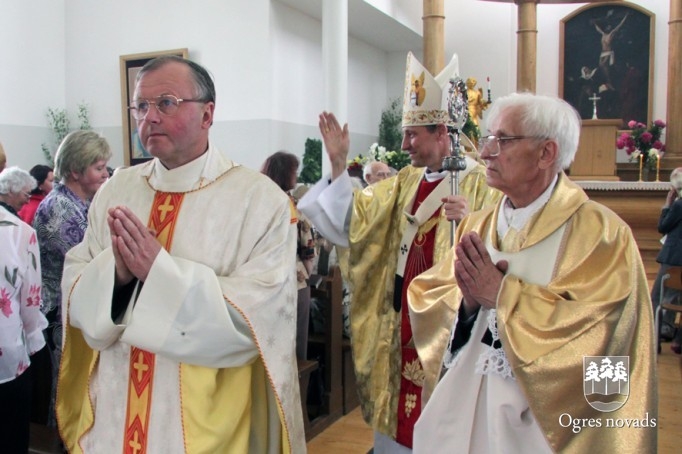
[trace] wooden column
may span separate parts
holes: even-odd
[[[444,10],[444,0],[423,0],[423,63],[426,69],[434,76],[438,74],[444,67],[444,23],[445,19]]]
[[[667,120],[668,126],[666,130],[666,156],[660,163],[668,167],[677,167],[682,166],[682,53],[682,0],[670,0],[668,62],[667,109]]]
[[[535,93],[536,89],[537,44],[537,6],[538,0],[517,0],[518,8],[517,52],[517,91],[521,92],[526,91]]]

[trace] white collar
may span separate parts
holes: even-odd
[[[513,208],[510,200],[506,195],[503,197],[501,210],[498,217],[497,228],[498,234],[502,239],[510,227],[518,231],[524,228],[533,215],[536,213],[547,203],[558,180],[558,173],[551,183],[543,193],[526,207],[518,208]]]

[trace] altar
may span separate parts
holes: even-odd
[[[593,119],[591,120],[582,120],[580,139],[578,149],[570,169],[570,177],[575,180],[618,180],[616,173],[616,141],[618,128],[621,124],[621,120],[608,119],[608,120]]]
[[[585,190],[589,198],[606,206],[616,213],[630,226],[638,246],[650,284],[654,281],[659,268],[658,264],[655,259],[662,246],[660,240],[662,236],[657,230],[658,220],[670,186],[670,182],[616,181],[606,181],[587,180],[575,182]]]

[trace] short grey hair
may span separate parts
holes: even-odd
[[[673,187],[677,190],[678,194],[682,194],[682,167],[676,167],[671,173],[670,177],[670,181]]]
[[[147,62],[141,69],[136,76],[136,85],[145,74],[159,69],[170,63],[179,63],[189,68],[195,92],[194,97],[204,102],[215,102],[216,98],[216,89],[212,78],[208,70],[194,61],[173,55],[165,55],[153,59]]]
[[[110,147],[106,139],[94,131],[84,130],[78,130],[70,133],[64,138],[55,155],[55,159],[54,172],[55,178],[61,181],[70,178],[73,172],[80,174],[84,173],[87,168],[93,164],[101,160],[108,161],[112,155]]]
[[[0,173],[0,194],[5,195],[12,193],[18,193],[23,191],[27,186],[31,192],[37,185],[35,178],[31,176],[29,172],[15,166],[13,166],[6,169]]]
[[[509,109],[515,109],[523,130],[518,133],[525,135],[555,140],[558,145],[559,156],[557,160],[557,171],[569,168],[577,151],[580,136],[581,120],[577,111],[569,104],[560,98],[528,93],[513,93],[494,101],[488,112],[487,124],[492,125],[496,123],[500,114]]]

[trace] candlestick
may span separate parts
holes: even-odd
[[[642,177],[643,161],[643,156],[641,152],[640,151],[639,158],[639,181],[642,181]]]
[[[657,154],[656,157],[657,161],[656,166],[656,182],[659,182],[660,162],[660,155]]]

